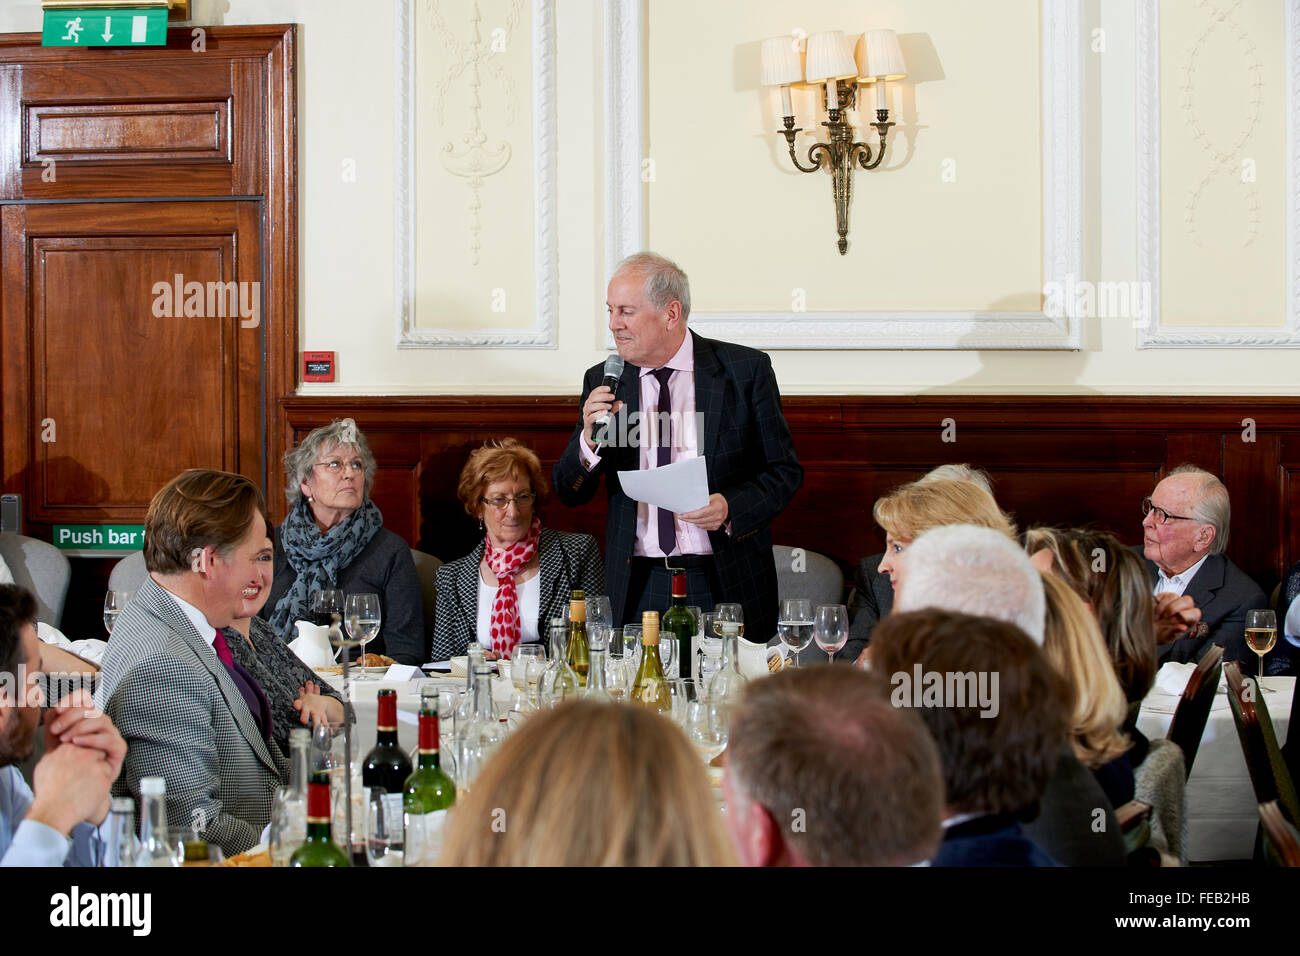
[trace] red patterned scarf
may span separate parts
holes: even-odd
[[[536,555],[541,528],[540,518],[534,517],[528,535],[504,551],[494,548],[489,537],[485,537],[485,561],[497,579],[498,586],[491,613],[490,624],[491,649],[503,658],[509,659],[513,650],[520,643],[521,633],[518,596],[514,578],[517,571]]]

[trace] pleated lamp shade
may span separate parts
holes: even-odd
[[[767,39],[763,41],[761,49],[761,84],[766,86],[802,83],[804,76],[803,55],[798,49],[798,42],[793,36],[787,35]]]
[[[857,46],[857,75],[863,80],[873,80],[884,79],[890,81],[898,80],[907,77],[907,71],[897,33],[892,30],[872,30],[864,33]]]
[[[853,46],[843,32],[837,30],[812,34],[807,38],[806,78],[809,83],[820,82],[832,79],[855,78],[859,75],[854,56]]]

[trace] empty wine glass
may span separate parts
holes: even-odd
[[[778,635],[782,641],[795,655],[795,667],[799,666],[800,661],[799,654],[812,641],[814,628],[811,603],[808,599],[786,599],[781,602],[780,617],[778,623]]]
[[[817,607],[815,619],[815,639],[818,646],[828,654],[828,663],[833,662],[835,653],[844,647],[848,639],[849,625],[846,606],[840,605],[829,605]]]
[[[707,766],[726,748],[728,740],[728,731],[725,708],[716,702],[697,700],[687,702],[686,709],[685,730],[688,738]]]
[[[545,650],[540,644],[521,644],[516,648],[512,670],[512,679],[521,669],[524,683],[524,689],[534,706],[540,706],[538,690],[541,679],[547,665]]]
[[[307,822],[305,797],[296,796],[289,787],[280,787],[274,797],[271,813],[269,836],[269,851],[272,867],[286,867],[295,850],[305,842]]]
[[[103,616],[104,624],[110,636],[119,613],[129,600],[131,596],[129,591],[108,590],[104,602]]]
[[[378,635],[381,623],[381,615],[379,595],[372,593],[347,594],[344,610],[344,619],[349,639],[360,644],[359,657],[364,651],[364,647]],[[363,668],[358,675],[357,680],[366,680],[371,679]]]
[[[609,597],[602,595],[592,595],[586,597],[586,610],[588,627],[596,624],[608,627],[612,626],[612,611]]]

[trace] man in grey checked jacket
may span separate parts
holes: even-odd
[[[97,700],[125,737],[129,749],[114,791],[139,799],[139,780],[150,775],[165,777],[169,826],[188,827],[197,821],[206,825],[206,839],[231,855],[255,846],[269,820],[274,795],[287,773],[287,760],[271,736],[271,714],[266,698],[246,670],[233,662],[220,630],[239,616],[242,599],[254,599],[261,582],[256,563],[267,539],[261,491],[246,477],[197,468],[176,477],[153,498],[147,515],[144,555],[150,576],[117,618],[103,661]]]

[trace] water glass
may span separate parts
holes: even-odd
[[[795,654],[795,667],[800,665],[799,653],[812,641],[814,626],[811,603],[808,599],[786,599],[781,602],[780,615],[778,623],[778,635],[782,641]]]
[[[350,640],[358,643],[362,647],[358,652],[359,657],[364,651],[364,647],[378,635],[381,623],[381,613],[379,595],[372,593],[347,594],[344,609],[344,622]],[[364,670],[358,671],[357,680],[368,680],[373,679]]]
[[[104,601],[103,618],[104,624],[110,636],[119,613],[130,599],[131,593],[126,591],[108,590]]]
[[[281,787],[276,792],[272,806],[269,836],[269,850],[272,867],[286,867],[293,853],[305,842],[307,821],[305,795],[295,798],[293,791],[287,787]]]
[[[728,740],[728,730],[724,707],[715,702],[696,700],[687,703],[686,708],[685,730],[688,738],[707,766],[726,748]]]
[[[612,611],[609,597],[602,595],[593,595],[586,597],[586,606],[587,624],[589,628],[594,624],[599,624],[608,627],[612,626]]]

